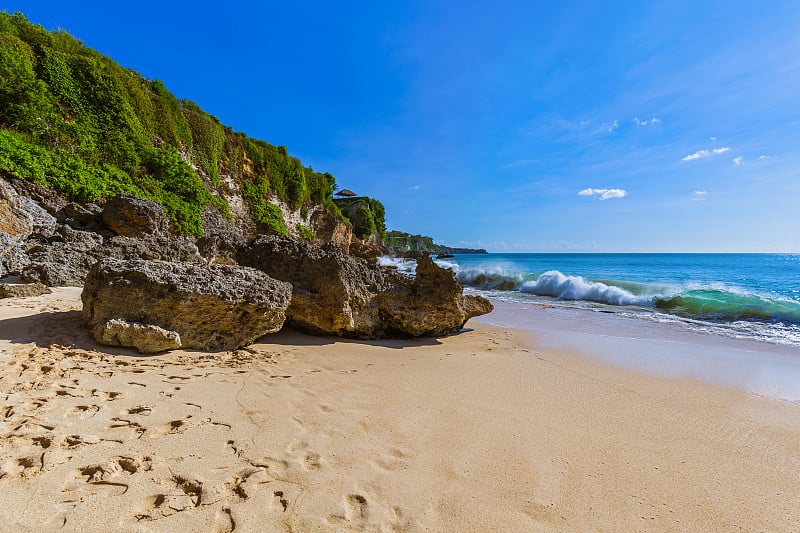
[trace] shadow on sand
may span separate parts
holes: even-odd
[[[69,311],[48,311],[26,316],[9,318],[0,320],[0,339],[16,344],[34,343],[37,347],[46,348],[57,345],[78,349],[98,351],[108,354],[141,357],[151,357],[164,354],[141,354],[132,349],[98,344],[92,339],[84,326],[81,311],[71,310]],[[396,339],[381,339],[371,340],[353,339],[330,336],[316,336],[301,332],[286,325],[280,332],[263,336],[254,341],[253,348],[273,346],[291,346],[295,347],[310,346],[324,346],[339,343],[365,345],[395,349],[440,345],[441,341],[435,337]],[[186,352],[202,354],[211,352],[191,350],[180,350]]]

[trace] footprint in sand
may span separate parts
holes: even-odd
[[[391,448],[384,454],[372,461],[374,465],[383,470],[390,471],[394,471],[403,469],[407,467],[406,459],[407,454],[396,448]]]
[[[65,414],[65,416],[77,416],[81,418],[89,418],[94,417],[96,413],[100,410],[100,406],[92,404],[93,405],[79,405],[71,407]]]
[[[303,455],[301,463],[303,467],[308,471],[316,470],[322,467],[323,461],[321,457],[318,453],[312,452],[307,452]]]
[[[5,460],[0,469],[0,480],[4,477],[16,477],[27,478],[41,472],[43,465],[43,461],[44,453],[40,454],[33,454],[25,456],[13,458],[9,458]]]

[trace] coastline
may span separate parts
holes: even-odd
[[[130,531],[187,530],[419,531],[754,530],[793,531],[800,525],[796,444],[800,438],[800,405],[675,373],[662,375],[593,356],[592,342],[566,346],[555,328],[537,331],[487,325],[496,315],[468,323],[469,331],[450,337],[404,341],[352,341],[283,331],[242,350],[209,354],[180,350],[148,357],[93,343],[80,326],[80,289],[55,289],[53,295],[4,301],[0,314],[0,379],[6,407],[0,444],[4,458],[0,480],[2,528],[26,531],[69,529]],[[658,339],[619,336],[639,355],[654,351]],[[570,337],[584,336],[586,320],[563,322]],[[599,332],[609,333],[608,316],[594,312]],[[710,336],[708,345],[726,351],[730,343]],[[675,343],[660,353],[660,359],[678,354]]]

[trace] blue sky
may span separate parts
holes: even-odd
[[[434,0],[394,2],[141,2],[4,2],[3,9],[20,12],[49,29],[61,28],[128,67],[160,80],[178,97],[191,99],[234,129],[285,146],[304,163],[335,175],[339,185],[379,199],[386,205],[389,228],[426,234],[448,244],[485,247],[491,251],[767,251],[800,252],[800,2],[669,1],[455,2]]]

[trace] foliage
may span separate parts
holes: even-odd
[[[221,173],[232,177],[242,191],[254,221],[279,234],[287,234],[279,207],[272,202],[279,199],[294,209],[321,203],[342,219],[332,197],[337,182],[331,174],[316,172],[288,154],[288,150],[232,131],[192,102],[175,98],[160,80],[149,80],[85,46],[64,31],[51,32],[29,22],[22,14],[0,12],[0,148],[0,171],[52,187],[77,200],[98,200],[124,191],[162,203],[175,227],[180,233],[200,235],[202,226],[201,214],[209,203],[230,217],[228,205],[213,189],[219,187]],[[193,167],[203,170],[200,176]]]
[[[308,227],[304,225],[298,223],[295,227],[299,234],[302,239],[310,241],[313,241],[316,237],[315,233]]]
[[[386,238],[385,211],[383,204],[377,200],[366,197],[350,197],[348,198],[340,198],[333,200],[334,205],[339,208],[344,217],[350,221],[354,228],[356,235],[363,239],[373,234],[377,235],[382,239]]]
[[[284,223],[281,208],[275,204],[268,203],[266,205],[261,218],[259,222],[263,224],[267,234],[268,233],[283,236],[288,236],[288,231]]]
[[[389,231],[384,240],[385,245],[389,247],[406,248],[417,251],[430,252],[438,252],[439,246],[434,243],[432,237],[421,235],[413,235],[408,233],[397,231]]]
[[[376,226],[371,212],[369,208],[366,204],[361,204],[356,208],[357,230],[360,238],[365,239],[375,232]]]

